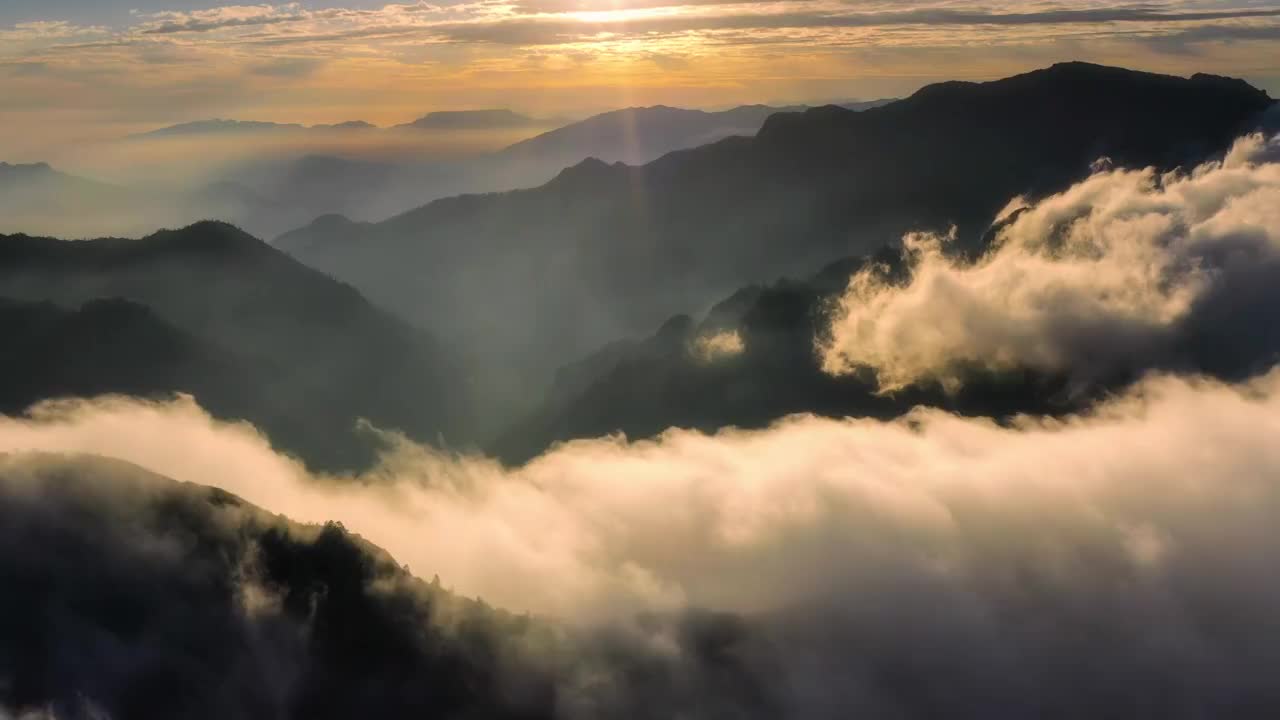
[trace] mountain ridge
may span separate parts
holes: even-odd
[[[452,351],[429,335],[370,304],[355,288],[302,265],[263,242],[227,224],[209,221],[135,240],[110,238],[75,242],[21,235],[0,237],[0,296],[28,303],[50,302],[72,311],[101,298],[121,298],[149,310],[168,325],[214,347],[234,361],[255,393],[244,393],[222,375],[194,373],[181,385],[157,383],[154,392],[188,391],[217,410],[260,424],[275,443],[318,467],[355,468],[368,464],[377,448],[374,438],[355,435],[356,422],[364,418],[385,429],[397,429],[423,441],[448,437],[465,444],[470,432],[468,377]],[[113,390],[106,381],[90,384],[107,393]],[[145,352],[137,354],[138,364],[152,366]],[[167,331],[154,330],[144,337],[164,337]],[[8,381],[22,385],[24,378],[15,376]]]
[[[538,188],[445,198],[353,232],[360,243],[345,243],[341,233],[311,234],[305,227],[276,239],[277,246],[358,286],[377,302],[502,365],[498,358],[518,352],[532,376],[513,383],[518,388],[547,382],[556,368],[616,338],[642,335],[676,313],[700,310],[745,285],[783,276],[803,277],[839,258],[871,252],[913,230],[958,231],[957,249],[973,248],[1010,197],[1045,195],[1087,175],[1094,160],[1106,155],[1122,166],[1172,169],[1224,151],[1238,135],[1251,129],[1273,101],[1249,85],[1180,78],[1084,64],[1066,64],[999,81],[928,86],[909,98],[857,113],[832,106],[770,115],[760,133],[671,152],[641,167],[597,161],[578,162]]]

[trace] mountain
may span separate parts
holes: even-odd
[[[460,188],[470,188],[468,170],[463,163],[429,162],[389,162],[311,153],[302,156],[267,160],[248,164],[227,176],[229,180],[250,189],[255,196],[264,199],[271,209],[248,219],[252,226],[280,229],[285,218],[302,217],[308,220],[327,214],[340,214],[362,220],[384,219]]]
[[[383,220],[430,201],[463,193],[503,191],[545,183],[566,167],[591,157],[637,163],[734,134],[755,134],[768,115],[781,109],[762,106],[748,106],[718,113],[672,108],[638,108],[608,113],[560,128],[491,154],[449,162],[390,162],[317,153],[250,163],[228,177],[248,187],[272,209],[260,214],[246,214],[234,219],[256,228],[281,227],[280,217],[342,215],[357,221]],[[508,118],[462,117],[468,113],[436,113],[423,119],[418,127],[458,130],[475,128],[490,122],[518,126],[518,121]]]
[[[468,441],[468,382],[452,354],[430,337],[370,305],[358,292],[298,263],[251,236],[223,223],[202,223],[181,230],[161,232],[140,240],[105,239],[79,242],[21,236],[0,237],[0,296],[24,303],[52,303],[62,308],[9,306],[10,321],[26,329],[23,342],[9,347],[5,363],[28,371],[5,375],[0,395],[13,404],[50,396],[111,392],[153,395],[176,391],[192,393],[200,403],[222,417],[248,419],[263,428],[275,444],[320,468],[359,468],[369,463],[379,439],[354,431],[361,418],[422,440]],[[119,298],[127,303],[94,303],[101,298]]]
[[[432,112],[412,122],[397,126],[403,128],[445,130],[476,129],[503,129],[529,127],[542,124],[545,122],[505,109],[482,109],[480,110],[446,111]]]
[[[365,121],[347,121],[342,123],[313,125],[310,129],[319,130],[369,130],[378,129],[377,126]]]
[[[127,188],[84,178],[58,171],[46,163],[16,164],[0,162],[0,216],[6,226],[21,224],[24,218],[36,215],[60,216],[84,211],[93,213],[108,212],[122,203],[132,203],[133,199]]]
[[[837,258],[868,253],[914,229],[958,227],[959,247],[972,247],[1011,196],[1041,196],[1084,176],[1101,155],[1127,166],[1172,168],[1225,150],[1234,137],[1254,127],[1272,100],[1242,81],[1203,75],[1182,78],[1069,62],[996,82],[934,84],[906,99],[858,112],[832,106],[770,115],[755,138],[737,137],[663,157],[640,168],[587,159],[537,189],[445,199],[377,224],[336,231],[332,222],[286,234],[276,244],[297,258],[356,285],[377,302],[440,333],[447,341],[469,350],[518,393],[533,395],[555,368],[615,338],[642,335],[677,313],[703,310],[742,286],[784,276],[803,277]]]
[[[628,108],[600,114],[515,144],[498,153],[499,159],[510,164],[539,163],[565,168],[589,157],[612,163],[644,164],[671,152],[714,142],[733,135],[754,135],[770,115],[780,112],[793,112],[807,109],[803,106],[776,107],[764,105],[750,105],[717,112],[661,106]],[[848,103],[848,109],[859,110],[886,104],[888,100]]]
[[[0,206],[10,211],[0,216],[0,231],[80,237],[111,235],[138,237],[161,227],[181,226],[210,217],[230,222],[263,237],[274,237],[322,215],[341,214],[360,221],[385,219],[437,199],[463,193],[503,191],[545,183],[565,167],[592,156],[640,161],[732,134],[754,134],[771,108],[753,106],[720,113],[662,108],[701,120],[679,132],[655,133],[662,118],[649,118],[649,109],[639,109],[638,132],[649,139],[643,156],[637,156],[626,132],[596,137],[573,126],[553,146],[490,153],[476,150],[462,157],[438,158],[424,145],[425,157],[402,151],[420,141],[401,132],[384,131],[364,121],[311,125],[225,120],[195,121],[134,136],[134,141],[197,137],[217,138],[219,143],[205,162],[223,167],[212,180],[187,187],[163,186],[159,183],[113,186],[115,193],[105,194],[106,183],[82,180],[97,187],[97,197],[84,188],[65,187],[72,177],[64,174],[63,184],[33,185],[21,196],[0,184]],[[550,122],[496,110],[434,113],[400,129],[448,132],[523,130],[518,137],[542,130]],[[398,154],[389,153],[380,143],[396,148]],[[595,119],[578,124],[589,130]],[[6,204],[5,194],[18,196]]]
[[[257,121],[244,121],[224,119],[212,119],[210,120],[194,121],[166,127],[140,134],[134,137],[140,138],[211,134],[250,133],[288,131],[297,131],[307,129],[304,125],[293,123],[281,123]]]
[[[233,355],[169,324],[145,306],[115,297],[88,301],[74,310],[46,302],[21,302],[0,298],[0,325],[5,329],[7,348],[0,356],[0,375],[7,379],[0,387],[0,413],[14,415],[47,398],[88,397],[114,393],[145,397],[165,396],[184,391],[208,399],[216,404],[215,411],[234,408],[242,411],[231,416],[244,417],[258,414],[245,410],[252,395],[243,391],[263,392],[265,387],[250,387],[259,375]]]
[[[104,235],[136,237],[152,232],[158,227],[185,225],[207,217],[227,218],[272,229],[290,221],[302,221],[315,215],[274,204],[241,184],[225,181],[190,188],[112,184],[62,172],[44,163],[21,165],[0,164],[0,233],[24,233],[76,238]]]
[[[423,717],[552,718],[556,690],[546,664],[521,646],[539,641],[540,626],[412,577],[386,553],[333,524],[320,527],[298,525],[216,489],[180,483],[121,462],[86,456],[0,455],[0,578],[7,590],[0,599],[0,678],[0,701],[18,717],[53,716],[64,718],[284,718]]]
[[[135,135],[136,139],[194,135],[277,132],[320,131],[374,130],[379,127],[365,121],[357,120],[331,124],[321,124],[309,126],[298,123],[282,123],[259,121],[245,121],[225,119],[211,119],[178,124]]]
[[[663,106],[629,108],[603,113],[517,143],[498,153],[498,158],[505,163],[524,164],[538,163],[562,168],[576,164],[589,157],[609,162],[641,164],[654,160],[669,152],[694,147],[735,135],[754,135],[770,114],[785,111],[795,111],[796,107],[780,108],[752,104],[721,112],[712,112]]]
[[[150,138],[188,135],[311,131],[377,130],[379,126],[360,120],[329,124],[305,125],[298,123],[284,123],[222,119],[212,119],[182,123],[139,134],[134,138]],[[432,112],[412,122],[394,126],[403,129],[465,130],[470,129],[510,129],[545,125],[547,121],[525,116],[506,109],[488,109],[483,110],[449,111]]]
[[[831,417],[894,418],[922,405],[974,416],[1001,418],[1018,413],[1054,414],[1081,409],[1095,396],[1067,394],[1067,379],[1021,372],[1001,374],[975,373],[958,392],[931,382],[886,395],[878,392],[874,373],[837,377],[823,372],[813,341],[826,332],[832,299],[845,289],[850,275],[872,262],[901,272],[901,256],[887,248],[872,256],[840,260],[805,281],[786,280],[743,288],[712,307],[699,322],[688,315],[673,316],[646,340],[615,342],[559,370],[545,400],[538,409],[503,432],[487,449],[508,463],[521,464],[560,442],[623,433],[630,439],[651,438],[675,426],[713,432],[727,427],[764,428],[786,416],[802,413]],[[729,338],[730,345],[716,347],[713,338]]]

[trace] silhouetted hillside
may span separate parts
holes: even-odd
[[[89,301],[77,309],[65,309],[48,302],[29,303],[0,299],[0,325],[4,330],[7,345],[0,353],[0,413],[14,415],[45,399],[120,394],[148,397],[186,392],[211,400],[215,413],[235,408],[234,417],[250,417],[258,414],[246,411],[246,401],[266,388],[252,386],[257,376],[230,353],[171,326],[144,306],[125,300],[109,298]]]
[[[641,164],[650,162],[670,152],[706,144],[734,135],[754,135],[771,114],[804,110],[806,106],[788,106],[746,105],[723,111],[713,112],[664,106],[629,108],[603,113],[515,144],[497,154],[503,163],[517,167],[532,163],[552,164],[562,167],[573,165],[589,157],[612,163]],[[851,110],[862,110],[886,104],[891,100],[851,102],[844,106]]]
[[[206,120],[187,122],[150,131],[136,136],[140,138],[208,134],[273,132],[306,130],[304,125],[293,123],[281,123],[257,121],[244,121],[225,119]]]
[[[277,244],[303,261],[355,284],[374,299],[475,352],[503,372],[514,355],[528,374],[518,388],[612,339],[647,332],[675,313],[700,310],[743,285],[808,274],[836,258],[867,253],[912,229],[958,227],[962,246],[974,247],[996,213],[1016,194],[1043,195],[1085,175],[1101,155],[1126,165],[1172,167],[1223,151],[1235,136],[1254,127],[1272,100],[1241,81],[1199,75],[1188,79],[1073,63],[990,83],[948,83],[927,87],[908,99],[858,113],[833,106],[771,116],[756,138],[731,138],[634,168],[589,159],[533,190],[446,199],[358,231],[358,243],[327,226],[322,234],[305,228],[281,237]]]
[[[530,620],[507,615],[411,577],[386,554],[336,525],[302,526],[263,511],[219,490],[177,483],[127,464],[98,457],[0,456],[0,579],[7,591],[0,598],[0,704],[15,712],[39,710],[61,718],[292,718],[415,717],[550,718],[553,714],[556,686],[528,653],[540,628]]]
[[[754,135],[770,114],[799,108],[754,105],[721,112],[712,112],[663,106],[624,109],[603,113],[515,144],[498,153],[499,159],[508,164],[553,164],[563,168],[589,157],[609,162],[644,164],[674,150],[685,149],[716,141],[732,135]]]
[[[484,109],[480,110],[446,111],[432,112],[412,122],[396,127],[422,129],[446,129],[450,130],[467,129],[501,129],[527,127],[542,124],[542,121],[504,109]]]
[[[155,317],[135,305],[90,305],[67,317],[47,308],[26,310],[32,342],[13,346],[9,356],[34,367],[45,365],[52,375],[5,374],[6,397],[34,398],[72,391],[153,392],[184,390],[215,411],[243,417],[261,425],[279,445],[320,466],[358,466],[368,461],[372,440],[352,434],[359,418],[425,440],[447,439],[462,442],[469,438],[467,383],[451,354],[424,334],[372,306],[354,290],[304,266],[227,224],[203,223],[182,230],[162,232],[141,240],[108,239],[78,242],[20,236],[0,237],[0,296],[75,308],[99,298],[122,298],[148,307]],[[103,354],[102,364],[63,357],[70,348],[87,350],[90,358]],[[231,370],[242,375],[242,388],[227,380]],[[29,386],[44,379],[46,387]]]

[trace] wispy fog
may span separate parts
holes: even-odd
[[[0,146],[0,158],[16,165],[40,165],[41,172],[27,172],[22,178],[0,168],[0,232],[79,238],[107,236],[139,237],[164,227],[179,227],[204,219],[226,220],[266,239],[305,224],[321,214],[338,213],[363,221],[380,220],[445,196],[466,192],[504,190],[544,181],[559,168],[505,168],[488,159],[492,153],[550,128],[533,125],[506,129],[299,129],[249,130],[136,136],[36,148],[11,144]]]

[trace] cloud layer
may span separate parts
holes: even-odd
[[[1273,310],[1280,296],[1280,138],[1254,136],[1239,140],[1224,160],[1160,178],[1150,170],[1105,170],[1062,193],[1016,211],[999,231],[995,246],[973,264],[945,253],[946,238],[916,234],[905,239],[911,274],[904,283],[890,282],[875,268],[856,274],[840,304],[823,357],[826,371],[841,375],[861,367],[874,368],[885,391],[931,379],[953,384],[974,367],[995,371],[1030,369],[1047,373],[1067,373],[1086,383],[1155,367],[1194,367],[1232,374],[1258,369],[1249,365],[1278,351]]]
[[[103,453],[179,479],[223,487],[267,508],[304,521],[339,520],[417,571],[511,609],[536,611],[593,630],[581,640],[598,652],[662,663],[673,673],[688,659],[677,646],[661,651],[669,625],[635,625],[636,612],[683,613],[694,607],[729,614],[731,658],[765,696],[758,708],[829,717],[855,711],[921,716],[948,706],[960,717],[997,707],[1084,713],[1139,704],[1171,717],[1193,716],[1208,703],[1234,702],[1245,717],[1280,702],[1266,673],[1279,659],[1280,586],[1271,570],[1280,539],[1273,520],[1280,507],[1280,371],[1237,386],[1174,378],[1153,379],[1085,416],[1055,420],[1024,418],[1010,428],[923,409],[898,422],[791,418],[766,431],[708,435],[674,429],[654,443],[608,439],[573,442],[517,469],[404,444],[374,474],[352,479],[307,477],[292,460],[276,455],[250,427],[217,423],[187,401],[156,405],[119,398],[46,405],[27,418],[0,422],[0,450]],[[708,701],[742,699],[732,686],[698,688]]]

